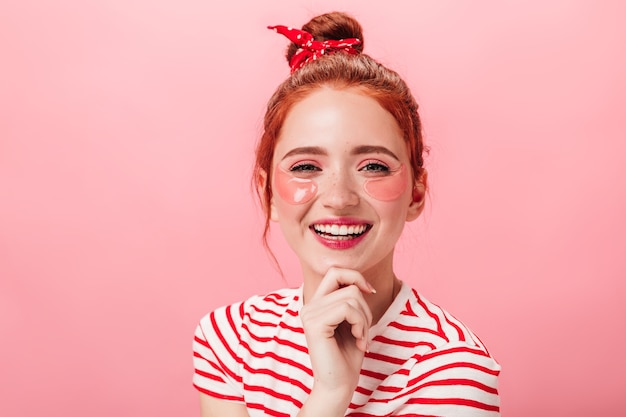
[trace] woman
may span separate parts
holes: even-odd
[[[293,74],[277,88],[267,107],[263,134],[256,153],[255,183],[266,214],[265,240],[271,221],[277,222],[302,266],[303,286],[297,289],[284,289],[221,308],[203,318],[196,332],[194,344],[194,384],[200,392],[202,416],[387,416],[391,415],[464,416],[499,416],[497,381],[500,368],[476,336],[458,320],[428,301],[396,277],[393,267],[393,251],[406,222],[416,219],[423,209],[428,176],[423,166],[424,148],[416,102],[402,78],[363,53],[363,39],[359,23],[341,12],[317,16],[299,30],[279,26],[272,28],[292,40],[286,55]]]

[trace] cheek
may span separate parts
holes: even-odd
[[[401,165],[400,169],[395,173],[386,177],[374,178],[366,180],[364,184],[364,190],[371,197],[380,201],[393,201],[401,197],[406,189],[408,182],[408,174],[404,165]]]
[[[286,202],[293,205],[304,204],[308,202],[315,197],[318,189],[316,182],[310,179],[297,178],[276,166],[274,173],[274,188],[277,194]]]

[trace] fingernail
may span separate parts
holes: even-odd
[[[368,282],[368,284],[367,282],[368,288],[369,288],[371,293],[376,294],[377,292],[375,288]]]

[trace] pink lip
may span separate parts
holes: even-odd
[[[370,223],[361,219],[348,217],[342,217],[340,218],[335,218],[321,219],[312,223],[315,224],[327,224],[348,225],[346,226],[355,225],[362,225]]]
[[[319,235],[314,229],[312,224],[310,230],[318,241],[323,245],[331,249],[346,250],[354,247],[362,241],[368,233],[370,229],[366,229],[364,233],[355,238],[347,240],[339,240],[327,239]],[[313,223],[316,224],[329,224],[344,225],[348,226],[353,225],[371,224],[367,222],[359,219],[343,217],[345,218],[340,218],[322,219]]]

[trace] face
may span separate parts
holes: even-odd
[[[272,220],[279,222],[287,241],[300,259],[304,271],[323,276],[331,266],[354,269],[364,273],[373,268],[391,268],[394,247],[406,222],[418,217],[423,206],[425,185],[411,178],[411,169],[405,141],[396,120],[372,98],[352,89],[335,90],[330,88],[321,88],[294,105],[286,117],[274,152],[271,177],[273,194],[270,207]]]

